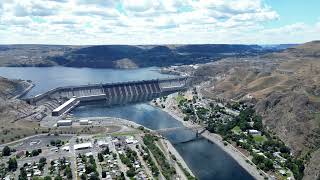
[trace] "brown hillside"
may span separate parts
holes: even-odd
[[[305,174],[305,179],[315,179],[320,173],[320,164],[314,161],[319,154],[320,142],[320,41],[314,41],[277,53],[273,53],[262,56],[260,58],[226,59],[217,63],[206,64],[196,70],[195,75],[201,74],[203,79],[212,79],[208,86],[203,88],[203,94],[211,98],[221,98],[237,100],[249,99],[253,97],[252,102],[256,103],[256,109],[259,114],[263,116],[263,121],[266,126],[286,143],[293,151],[296,156],[303,157],[309,152],[311,153],[310,163],[306,165]],[[222,69],[224,70],[215,75],[208,69]],[[210,77],[204,78],[206,73]]]

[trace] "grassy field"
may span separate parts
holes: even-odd
[[[258,135],[254,135],[256,136],[253,136],[254,141],[257,143],[262,143],[266,141],[268,139],[264,136]]]
[[[235,126],[232,130],[233,133],[236,134],[240,134],[242,131],[239,126]]]
[[[177,103],[180,104],[182,102],[187,100],[183,95],[179,94],[176,98]]]

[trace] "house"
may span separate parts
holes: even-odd
[[[138,143],[137,139],[136,141],[133,136],[130,136],[125,139],[127,140],[125,140],[127,144],[134,144]]]
[[[36,169],[33,174],[35,176],[41,176],[41,171],[37,169]]]
[[[68,151],[70,150],[70,146],[65,146],[61,148],[63,149],[61,150]]]
[[[103,140],[99,140],[97,143],[99,147],[107,147],[109,143]]]
[[[85,154],[87,156],[85,157],[93,156],[93,153],[91,152],[89,152]]]
[[[261,132],[257,130],[251,129],[249,131],[248,129],[248,133],[252,135],[261,135]]]
[[[282,169],[278,171],[280,172],[279,173],[284,176],[285,176],[287,172],[285,171],[287,170]]]

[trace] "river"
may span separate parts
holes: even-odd
[[[33,96],[59,86],[77,85],[123,81],[164,78],[169,75],[160,74],[156,68],[143,68],[132,70],[99,69],[83,68],[52,67],[46,68],[31,67],[23,68],[14,68],[0,67],[0,76],[16,79],[32,80],[36,85],[26,96]],[[195,139],[195,133],[189,130],[179,130],[172,132],[168,132],[164,135],[176,148],[198,179],[204,180],[219,179],[223,180],[232,179],[253,179],[241,166],[218,146],[202,137]],[[157,129],[183,126],[181,123],[165,112],[159,109],[145,103],[131,104],[123,106],[117,106],[109,108],[103,104],[89,105],[78,107],[71,112],[77,117],[98,117],[109,116],[118,117],[130,120],[147,127],[151,129]]]

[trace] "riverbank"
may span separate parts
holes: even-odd
[[[27,81],[23,80],[21,83],[22,88],[23,90],[19,93],[13,97],[11,98],[13,99],[17,99],[22,97],[28,93],[35,85],[34,83]]]
[[[181,168],[177,163],[175,169],[179,169],[181,170],[180,174],[183,174],[186,179],[186,174],[184,173],[182,168],[183,168],[187,171],[188,171],[191,176],[195,177],[195,176],[184,160],[179,153],[174,147],[170,141],[166,139],[161,139],[161,143],[163,144],[166,149],[168,154],[172,154],[176,159],[175,161],[181,164],[182,167]]]
[[[167,97],[165,106],[163,109],[160,105],[159,107],[160,102],[158,100],[157,103],[159,105],[157,105],[153,102],[149,102],[149,104],[157,108],[158,108],[167,113],[174,118],[182,123],[185,127],[192,128],[199,127],[199,125],[190,121],[185,121],[183,120],[184,116],[184,114],[180,111],[176,105],[175,101],[175,94],[168,95],[168,97]]]
[[[252,176],[256,179],[264,179],[267,175],[262,171],[257,169],[253,162],[246,156],[242,153],[235,147],[229,143],[228,143],[225,145],[223,140],[221,136],[217,134],[211,133],[208,131],[206,131],[201,135],[205,138],[217,145],[227,153],[235,160],[236,160],[238,164],[242,167]],[[264,176],[260,174],[265,174],[265,176]]]
[[[208,131],[206,131],[201,135],[205,138],[211,142],[219,146],[223,151],[227,153],[244,169],[253,177],[260,180],[264,179],[267,174],[266,174],[262,171],[257,169],[253,162],[246,156],[242,153],[235,147],[231,144],[227,143],[227,145],[224,145],[224,142],[221,136],[217,134],[211,133]],[[166,107],[162,108],[156,105],[152,102],[150,102],[151,105],[156,107],[167,113],[177,120],[181,122],[185,127],[190,128],[199,127],[199,124],[194,123],[190,121],[184,121],[183,118],[184,116],[182,112],[177,108],[175,104],[176,100],[174,95],[171,95],[167,97],[166,102]]]

